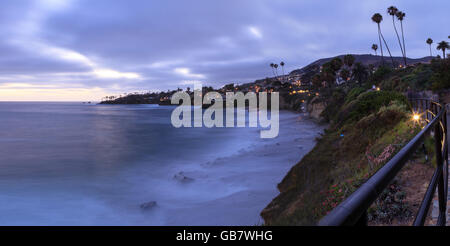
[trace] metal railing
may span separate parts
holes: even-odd
[[[428,124],[411,140],[390,160],[352,194],[334,209],[330,213],[320,220],[319,225],[324,226],[359,225],[367,225],[368,222],[367,211],[372,204],[392,181],[414,152],[423,142],[424,138],[429,134],[434,134],[436,158],[436,168],[430,182],[415,218],[413,225],[418,226],[424,225],[436,188],[438,189],[439,209],[439,213],[437,225],[444,226],[446,222],[446,212],[448,185],[448,148],[446,107],[436,102],[426,99],[412,99],[411,101],[413,108]]]

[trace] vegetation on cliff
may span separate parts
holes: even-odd
[[[344,117],[332,125],[318,141],[314,149],[309,153],[296,165],[290,171],[278,186],[281,194],[261,213],[267,224],[313,224],[352,192],[381,166],[417,131],[409,122],[409,105],[403,95],[396,93],[380,91],[371,91],[363,93],[354,100],[342,106],[336,118]],[[394,139],[387,138],[388,136],[398,136]],[[359,111],[365,107],[368,111]]]
[[[280,193],[261,213],[267,225],[310,225],[314,224],[347,197],[389,160],[394,155],[415,135],[421,130],[421,126],[412,120],[412,109],[406,97],[410,94],[419,91],[434,90],[438,93],[449,88],[446,80],[449,72],[447,68],[448,60],[435,59],[431,64],[419,64],[400,69],[394,69],[382,66],[367,76],[363,81],[352,80],[351,82],[336,86],[330,86],[324,85],[318,89],[322,101],[327,105],[321,115],[324,121],[330,122],[330,126],[317,141],[316,147],[295,165],[278,186]],[[405,200],[405,194],[394,182],[371,210],[369,215],[371,219],[384,222],[388,214],[410,214],[411,212]],[[432,146],[427,146],[428,152],[432,152]]]
[[[359,60],[346,56],[337,57],[321,60],[302,69],[293,71],[292,73],[306,74],[316,92],[317,97],[308,99],[308,103],[320,105],[320,107],[307,106],[312,109],[323,109],[319,116],[331,125],[321,137],[317,139],[317,145],[298,164],[293,167],[278,186],[280,193],[261,213],[267,225],[309,225],[314,224],[346,198],[380,168],[414,136],[420,131],[421,126],[418,121],[412,120],[412,109],[407,98],[428,97],[437,97],[436,92],[443,103],[449,102],[450,76],[450,59],[446,58],[445,50],[450,47],[446,41],[439,42],[437,49],[442,51],[443,56],[432,59],[429,64],[422,64],[423,61],[413,63],[407,58],[403,26],[403,22],[406,14],[391,5],[386,11],[390,15],[402,56],[401,58],[392,57],[391,51],[381,30],[381,24],[383,17],[379,12],[370,17],[377,26],[379,44],[372,44],[372,49],[376,52],[380,47],[381,59],[376,63],[364,64],[359,56]],[[369,210],[369,219],[378,223],[384,223],[401,214],[408,216],[411,212],[406,202],[407,198],[395,179]],[[428,136],[424,143],[424,154],[433,152]],[[390,63],[384,60],[383,49],[389,53]],[[394,17],[400,22],[401,40]],[[426,43],[430,46],[430,54],[433,41],[429,38]],[[316,116],[319,112],[309,112]]]

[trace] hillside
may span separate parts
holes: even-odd
[[[380,67],[363,81],[346,83],[336,86],[319,88],[320,95],[308,101],[310,105],[323,105],[320,117],[330,124],[321,137],[317,139],[317,145],[291,169],[278,186],[280,193],[261,213],[266,225],[313,225],[354,191],[381,167],[407,143],[421,128],[411,120],[411,107],[406,96],[418,97],[430,95],[438,96],[444,103],[448,100],[450,85],[450,59],[443,60],[435,59],[429,64],[420,64],[400,69],[393,69],[386,67]],[[418,204],[414,197],[424,197],[418,192],[423,185],[423,178],[418,182],[410,182],[406,185],[402,185],[408,178],[400,179],[390,185],[391,190],[387,189],[384,194],[369,210],[369,221],[373,224],[391,224],[395,220],[410,224]],[[411,173],[419,173],[411,170],[420,169],[427,173],[432,169],[434,159],[425,159],[423,152],[418,151],[415,155],[415,161],[405,170]],[[426,140],[425,147],[428,154],[433,157],[433,142]],[[378,89],[372,89],[374,85]]]
[[[172,94],[179,90],[174,90],[167,92],[155,93],[133,94],[117,97],[105,97],[107,98],[100,103],[104,104],[171,104],[168,100]],[[320,72],[320,66],[325,64],[336,58],[342,58],[346,55],[340,55],[335,57],[323,58],[315,61],[304,67],[291,71],[287,76],[286,82],[294,83],[299,75],[306,85],[311,81],[312,77]],[[287,88],[279,88],[285,86],[281,84],[279,78],[272,77],[272,78],[259,79],[252,82],[239,85],[228,84],[219,89],[214,89],[211,87],[204,87],[209,91],[216,91],[223,92],[229,90],[235,90],[235,86],[240,91],[247,92],[256,86],[265,87],[260,89],[274,89],[282,92],[282,90]],[[360,63],[367,67],[370,65],[377,67],[381,65],[381,57],[368,54],[354,54],[352,55],[355,59],[354,63]],[[409,65],[421,63],[430,63],[433,57],[424,57],[415,59],[411,58],[407,58],[407,62]],[[396,64],[403,64],[403,57],[393,57]],[[390,64],[390,57],[385,57],[386,64]]]
[[[359,62],[366,66],[371,64],[375,66],[381,65],[381,56],[377,56],[369,54],[351,54],[355,59],[355,63]],[[310,70],[314,67],[319,67],[335,58],[342,58],[346,55],[340,55],[334,57],[324,58],[317,60],[302,68],[291,71],[289,74],[292,75],[302,74]],[[412,58],[407,58],[407,64],[425,63],[429,63],[433,57],[427,56],[429,57],[417,58],[418,59]],[[403,64],[403,57],[393,57],[395,64]],[[386,64],[391,64],[391,60],[389,56],[384,57]]]

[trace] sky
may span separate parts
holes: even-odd
[[[387,7],[393,5],[406,14],[404,25],[407,56],[413,58],[426,56],[430,53],[425,41],[429,36],[436,42],[448,39],[448,32],[450,1],[446,0],[425,1],[419,0],[386,1],[382,0],[224,0],[18,0],[2,0],[0,4],[0,101],[98,101],[105,96],[132,92],[155,91],[191,87],[197,82],[217,88],[229,83],[240,84],[271,76],[270,63],[286,62],[285,72],[302,67],[318,59],[343,54],[372,54],[371,45],[377,42],[377,26],[370,20],[373,13],[380,12],[384,18],[381,27],[393,54],[400,57],[400,51],[392,25],[392,19],[386,12]],[[438,54],[434,43],[433,54]]]

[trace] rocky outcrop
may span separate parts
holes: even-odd
[[[186,175],[182,172],[180,172],[174,175],[174,179],[182,183],[189,183],[194,181],[195,179],[185,176]]]
[[[138,94],[134,94],[132,95],[128,95],[126,96],[100,102],[100,104],[158,104],[159,100],[154,99],[156,98],[151,97],[147,94],[140,95]]]
[[[157,207],[157,202],[155,201],[149,201],[151,202],[147,202],[140,205],[140,208],[143,210],[150,210],[156,207]]]
[[[308,103],[307,110],[308,112],[310,117],[318,121],[322,121],[321,113],[325,110],[326,106],[326,103],[323,101],[319,100],[319,98],[317,97],[313,98],[309,104]]]

